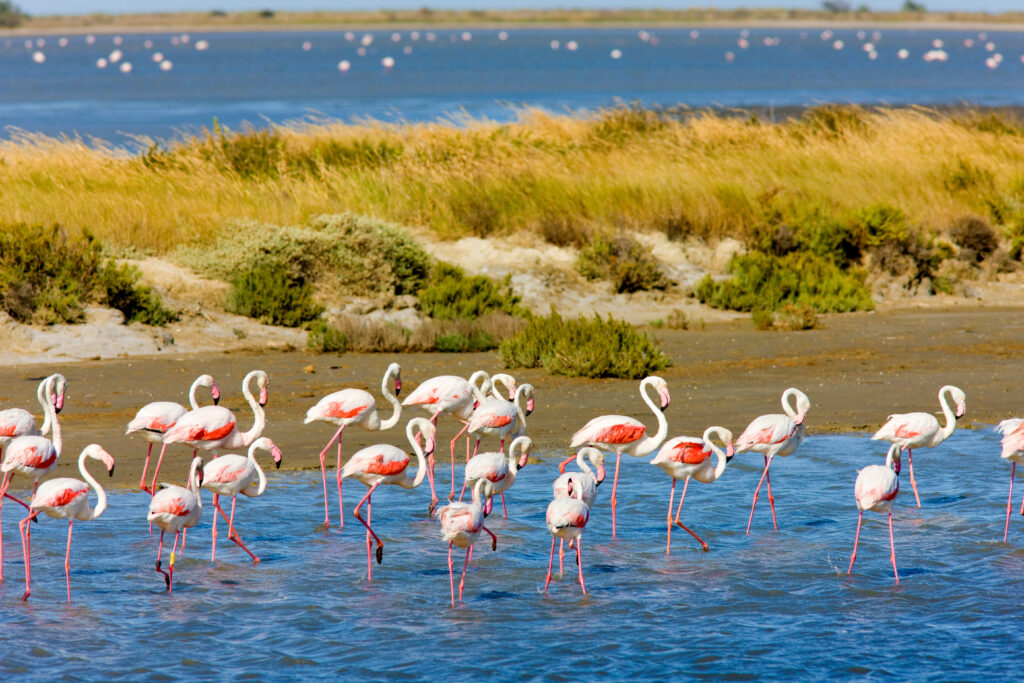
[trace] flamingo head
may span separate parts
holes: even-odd
[[[428,421],[425,421],[417,437],[418,442],[419,437],[423,437],[425,442],[423,449],[425,457],[426,456],[432,455],[435,449],[436,442],[435,439],[435,428],[433,424]]]
[[[109,476],[113,476],[115,465],[114,458],[101,446],[95,443],[87,446],[83,452],[89,456],[95,459],[101,460],[107,468]]]
[[[272,440],[266,437],[259,437],[250,447],[250,453],[252,453],[256,450],[262,450],[271,453],[275,463],[275,468],[279,469],[283,456],[281,451]]]
[[[532,439],[525,437],[518,437],[523,440],[522,452],[518,464],[518,468],[521,469],[527,466],[530,453],[532,449],[533,445]]]
[[[268,400],[269,377],[265,374],[261,374],[258,379],[259,395],[258,404],[259,402],[260,407],[264,407]]]
[[[400,375],[396,375],[394,381],[395,393],[396,399],[400,395],[402,388],[402,381]]]
[[[667,384],[661,377],[655,377],[654,387],[656,387],[659,398],[660,409],[664,412],[669,407],[671,400]]]
[[[901,456],[902,450],[900,446],[895,443],[891,445],[887,454],[887,458],[891,458],[893,470],[898,476],[901,471]]]
[[[197,454],[192,461],[196,469],[195,474],[195,480],[197,487],[202,487],[204,479],[204,473],[202,457]]]
[[[726,444],[726,461],[729,462],[735,455],[735,447],[730,437]]]
[[[527,417],[534,411],[534,387],[530,384],[524,382],[517,390],[516,395],[521,393],[526,400],[524,413]]]
[[[219,387],[211,379],[211,383],[210,387],[211,395],[214,405],[218,405],[221,394]]]
[[[966,396],[964,392],[958,388],[952,386],[950,393],[956,405],[955,416],[957,418],[963,417],[966,412]]]
[[[603,482],[606,476],[606,472],[602,455],[600,460],[597,466],[596,478],[596,482],[599,486]]]
[[[58,413],[62,410],[66,394],[67,380],[63,375],[59,374],[53,375],[54,381],[52,386],[54,392],[53,403],[55,412]]]

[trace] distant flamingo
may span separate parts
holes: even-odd
[[[426,476],[428,466],[424,454],[433,452],[435,444],[435,429],[432,423],[424,418],[414,418],[407,423],[406,434],[417,458],[419,465],[414,479],[408,475],[409,456],[399,448],[386,444],[372,445],[357,451],[344,466],[342,476],[346,478],[355,478],[370,489],[354,508],[354,515],[366,528],[368,580],[372,580],[371,547],[371,537],[377,543],[376,557],[378,565],[382,562],[383,543],[370,526],[372,518],[372,494],[380,484],[397,485],[407,489],[418,487]],[[367,505],[367,516],[364,522],[358,511],[365,501]],[[425,446],[420,448],[419,437],[424,437]]]
[[[1004,528],[1004,535],[1003,542],[1006,542],[1011,511],[1013,482],[1015,474],[1015,467],[1018,462],[1024,464],[1024,419],[1018,418],[1011,418],[1000,422],[996,427],[996,431],[1004,435],[1001,441],[1002,450],[1001,455],[1002,459],[1012,461],[1009,493],[1007,505],[1006,524]],[[1022,500],[1021,514],[1024,515],[1024,500]]]
[[[28,411],[20,408],[7,409],[0,412],[0,456],[5,447],[15,438],[22,436],[45,436],[50,433],[51,425],[47,403],[53,403],[56,413],[61,412],[65,398],[67,382],[66,378],[60,374],[52,374],[41,381],[37,388],[37,398],[43,412],[44,420],[41,427],[37,429],[34,415]]]
[[[526,466],[533,444],[532,438],[525,436],[517,437],[510,445],[507,458],[501,453],[491,452],[478,454],[470,460],[464,471],[464,485],[459,498],[460,502],[467,486],[475,486],[475,482],[481,480],[485,482],[484,495],[486,499],[484,514],[491,514],[493,494],[502,496],[504,518],[507,518],[503,494],[514,485],[518,470]],[[521,455],[516,456],[517,450]]]
[[[482,435],[494,435],[500,438],[500,452],[504,454],[504,445],[506,438],[524,435],[526,430],[525,415],[533,411],[534,403],[534,387],[530,384],[522,384],[517,388],[514,400],[510,402],[502,398],[489,397],[476,408],[471,416],[467,430],[469,434],[477,436],[473,454],[474,458],[477,454]]]
[[[663,413],[670,404],[670,397],[666,381],[658,376],[649,376],[640,382],[640,393],[643,400],[655,415],[658,425],[658,431],[652,436],[645,438],[646,428],[644,424],[634,418],[620,415],[606,415],[594,418],[572,436],[570,447],[575,448],[585,445],[590,445],[616,454],[616,465],[610,502],[612,513],[612,535],[614,540],[616,533],[617,484],[622,454],[626,453],[635,457],[642,457],[656,450],[666,438],[668,430],[667,421]],[[655,390],[659,398],[658,406],[648,394],[649,387]]]
[[[440,519],[442,531],[442,539],[449,543],[448,566],[450,576],[451,604],[455,608],[454,580],[452,554],[452,545],[466,549],[463,571],[459,587],[459,603],[462,599],[465,577],[471,550],[481,530],[485,531],[492,539],[492,551],[496,550],[496,537],[484,524],[484,516],[482,498],[487,479],[476,479],[472,491],[472,503],[453,502],[439,509],[435,514]]]
[[[276,467],[280,468],[282,453],[272,440],[262,436],[250,445],[247,456],[232,454],[226,454],[208,462],[203,469],[203,486],[217,494],[232,497],[231,518],[227,517],[217,501],[214,502],[214,514],[219,513],[229,525],[229,540],[233,541],[252,558],[254,563],[261,561],[243,543],[234,525],[235,510],[238,493],[254,498],[262,495],[265,490],[267,481],[264,473],[255,458],[255,450],[262,450],[271,453]]]
[[[0,514],[4,498],[10,498],[30,510],[30,506],[22,500],[8,493],[14,474],[21,474],[34,479],[33,492],[38,489],[40,479],[51,472],[55,468],[63,446],[61,429],[56,412],[55,400],[59,400],[48,389],[46,393],[47,399],[44,408],[46,419],[51,425],[51,438],[40,436],[21,436],[12,440],[7,447],[0,470],[4,474],[0,486]],[[0,516],[0,581],[3,581],[3,553],[2,516]]]
[[[140,481],[140,489],[155,493],[145,482],[154,442],[163,444],[159,454],[156,472],[158,472],[167,446],[163,441],[164,434],[188,411],[178,402],[159,401],[149,403],[140,408],[133,419],[127,425],[126,435],[138,433],[149,442],[146,459]],[[197,410],[199,406],[196,397],[197,390],[201,387],[209,388],[215,406],[219,403],[220,391],[211,375],[202,374],[192,384],[188,395],[192,410]]]
[[[893,444],[887,453],[885,465],[870,465],[860,470],[855,483],[855,494],[858,510],[858,521],[854,547],[847,575],[851,573],[856,557],[863,512],[867,510],[888,514],[889,531],[891,550],[891,560],[894,572],[895,582],[899,583],[895,557],[892,523],[892,506],[899,490],[898,475],[900,471],[900,448],[898,444]]]
[[[164,576],[169,594],[173,592],[173,575],[178,541],[183,529],[193,527],[199,522],[202,514],[202,507],[199,489],[203,482],[202,458],[196,454],[192,460],[186,487],[161,483],[160,488],[151,499],[147,520],[161,529],[161,533],[155,569]],[[169,562],[169,573],[161,569],[161,559],[164,533],[169,531],[175,533],[175,539]]]
[[[339,527],[344,528],[344,515],[342,505],[342,433],[346,426],[355,424],[369,431],[381,431],[390,429],[398,423],[401,413],[401,405],[397,399],[402,387],[400,366],[396,363],[391,363],[384,374],[381,386],[381,392],[394,409],[391,418],[381,422],[376,409],[376,400],[370,393],[360,389],[347,388],[327,395],[307,411],[304,425],[316,421],[323,421],[340,426],[319,455],[323,482],[325,517],[320,529],[330,528],[326,476],[325,455],[334,441],[338,441],[336,472],[339,506]],[[388,383],[394,377],[394,396],[389,392]],[[431,489],[433,494],[433,485],[431,481]]]
[[[800,390],[793,388],[787,388],[782,395],[782,404],[786,414],[768,414],[757,417],[748,426],[736,441],[735,452],[740,453],[752,451],[764,454],[765,467],[754,494],[746,533],[749,534],[760,486],[766,482],[774,529],[778,529],[774,506],[774,499],[770,486],[769,468],[774,456],[787,456],[795,452],[802,441],[805,429],[804,423],[810,404],[808,397]],[[790,405],[790,398],[795,399],[796,408]]]
[[[268,399],[269,377],[263,370],[253,370],[246,375],[242,383],[242,393],[254,414],[254,425],[246,432],[239,432],[235,415],[226,408],[218,406],[205,406],[186,413],[165,433],[164,444],[186,443],[196,449],[211,451],[216,459],[218,450],[245,448],[262,435],[266,422],[263,407]],[[212,543],[211,560],[216,560],[217,518],[214,514],[212,526]],[[259,391],[259,401],[254,397],[249,386],[255,380]],[[218,496],[215,492],[213,499],[214,506],[218,504]],[[154,486],[157,473],[154,472]]]
[[[68,520],[68,534],[65,563],[68,602],[71,603],[70,580],[70,553],[73,521],[77,519],[85,521],[97,519],[107,508],[107,499],[104,490],[85,468],[86,457],[101,460],[107,468],[109,475],[113,475],[115,463],[113,457],[98,444],[90,444],[80,454],[78,463],[80,472],[86,481],[65,477],[48,480],[42,483],[33,497],[30,508],[30,515],[19,523],[24,555],[26,588],[22,599],[27,600],[30,595],[30,554],[31,532],[30,524],[42,511],[51,517]],[[89,506],[88,494],[90,487],[96,491],[97,503],[95,509]]]
[[[684,480],[684,486],[676,513],[674,524],[691,534],[700,544],[704,552],[709,550],[708,544],[690,529],[681,523],[679,518],[690,479],[695,479],[703,483],[712,483],[723,475],[728,461],[734,456],[733,436],[730,430],[721,427],[713,426],[707,428],[701,438],[681,436],[667,441],[650,464],[658,466],[673,479],[667,517],[667,531],[666,554],[670,553],[673,521],[672,514],[674,491],[677,480]],[[725,452],[711,440],[714,435],[725,445]],[[715,463],[712,467],[711,454],[715,455]]]
[[[588,446],[578,450],[578,452],[559,464],[559,471],[563,473],[553,483],[553,494],[555,498],[564,497],[569,497],[569,482],[573,482],[573,487],[582,489],[582,501],[591,509],[596,499],[598,486],[604,481],[606,474],[604,465],[605,455],[596,448]],[[559,572],[563,574],[564,550],[564,540],[559,541]],[[566,473],[564,467],[575,459],[581,471],[577,472]],[[596,473],[586,463],[584,458],[589,459],[591,464],[596,468]],[[573,543],[570,539],[570,550]]]
[[[549,505],[546,512],[546,523],[549,531],[552,535],[552,541],[547,574],[544,589],[545,593],[550,585],[554,553],[555,539],[570,539],[570,545],[575,541],[576,559],[579,572],[578,576],[583,594],[586,594],[582,569],[581,548],[581,535],[589,519],[589,509],[582,500],[583,489],[574,485],[574,479],[570,478],[567,485],[569,497],[554,498]]]
[[[912,459],[912,448],[933,447],[939,445],[952,435],[956,426],[956,420],[966,413],[966,398],[963,390],[951,385],[945,385],[940,390],[938,396],[945,419],[945,425],[940,428],[938,421],[932,414],[921,412],[890,415],[884,425],[872,436],[872,440],[885,440],[900,446],[901,450],[907,450],[910,479],[918,508],[920,503],[914,475]],[[947,399],[947,395],[957,405],[955,414]]]

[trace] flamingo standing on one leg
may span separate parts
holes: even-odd
[[[658,466],[673,479],[667,517],[667,531],[666,554],[670,553],[673,521],[672,514],[674,491],[677,480],[684,480],[684,486],[676,513],[674,523],[694,537],[705,551],[709,550],[708,544],[689,528],[682,524],[679,520],[689,481],[695,479],[703,483],[712,483],[721,477],[725,470],[727,462],[734,456],[733,436],[730,430],[721,427],[713,426],[707,428],[701,438],[681,436],[667,441],[650,464]],[[711,440],[713,436],[717,436],[725,446],[725,452]],[[712,467],[711,454],[715,455],[715,463]]]
[[[1018,462],[1024,464],[1024,419],[1018,418],[1011,418],[1000,422],[996,427],[996,431],[1004,435],[1001,441],[1002,450],[1001,455],[1002,459],[1011,461],[1012,465],[1003,542],[1006,542],[1011,511],[1013,482],[1015,474],[1015,467]],[[1024,500],[1022,500],[1021,514],[1024,515]]]
[[[616,454],[616,465],[611,500],[613,540],[616,535],[617,484],[622,454],[626,453],[635,457],[643,457],[656,450],[666,438],[668,431],[667,421],[663,413],[670,404],[670,397],[666,381],[658,376],[648,376],[640,382],[640,395],[655,415],[658,425],[657,433],[645,439],[646,426],[635,418],[619,415],[606,415],[594,418],[572,436],[570,447],[575,448],[585,445],[590,445]],[[648,394],[648,388],[654,388],[659,398],[658,406]]]
[[[452,556],[452,545],[466,549],[463,571],[459,587],[459,603],[462,599],[465,577],[473,545],[482,529],[492,537],[492,551],[496,550],[496,537],[484,524],[485,517],[482,500],[486,479],[476,479],[472,490],[472,503],[454,502],[439,509],[436,514],[441,523],[442,539],[448,542],[448,567],[450,576],[451,606],[455,608],[454,578]]]
[[[459,500],[467,487],[475,486],[475,481],[482,480],[486,482],[484,493],[486,499],[484,514],[489,515],[492,508],[492,497],[496,494],[502,496],[504,517],[507,518],[507,513],[504,509],[503,493],[511,488],[515,481],[518,471],[526,466],[533,444],[532,438],[526,436],[522,436],[513,440],[509,447],[508,459],[501,453],[491,452],[478,454],[470,460],[464,471],[465,480]]]
[[[139,487],[144,491],[156,492],[145,482],[154,442],[162,444],[156,468],[158,474],[167,445],[163,441],[164,434],[188,411],[178,402],[159,401],[149,403],[140,408],[133,419],[128,423],[125,435],[140,434],[149,444]],[[201,387],[209,388],[215,406],[219,403],[220,391],[212,376],[203,373],[191,385],[188,395],[192,410],[197,410],[199,406],[196,397],[197,390]]]
[[[892,506],[899,490],[898,475],[900,471],[900,448],[898,444],[893,444],[887,453],[885,465],[870,465],[860,470],[855,483],[855,494],[858,510],[858,521],[854,547],[847,575],[851,573],[856,557],[860,531],[864,510],[870,510],[888,514],[889,531],[891,550],[891,560],[894,572],[895,582],[899,583],[895,556],[892,523]]]
[[[403,401],[403,405],[420,407],[431,413],[431,421],[436,427],[439,416],[447,411],[464,424],[463,428],[451,441],[451,489],[447,499],[451,500],[454,496],[455,476],[455,463],[454,452],[455,444],[465,432],[473,412],[480,403],[484,401],[493,388],[490,378],[484,370],[478,370],[472,374],[468,380],[457,376],[446,375],[433,377],[423,382]],[[431,455],[430,464],[431,471],[428,476],[433,477],[434,460]],[[469,439],[467,435],[467,462],[469,457]]]
[[[203,470],[203,486],[218,494],[232,497],[231,515],[229,519],[217,502],[214,502],[214,514],[219,513],[229,525],[228,537],[250,556],[255,564],[260,561],[243,543],[234,525],[235,509],[238,493],[254,498],[262,495],[265,490],[267,481],[266,476],[254,456],[256,450],[262,450],[271,453],[276,467],[280,467],[282,456],[280,449],[268,437],[260,437],[249,446],[247,457],[234,454],[225,454],[207,463]]]
[[[376,556],[378,565],[382,562],[383,544],[371,527],[372,513],[372,494],[380,484],[398,485],[409,490],[419,486],[425,477],[428,469],[425,454],[434,451],[435,426],[426,418],[414,418],[407,423],[406,434],[417,458],[418,468],[414,479],[408,475],[409,456],[399,448],[386,444],[372,445],[357,451],[344,466],[341,476],[355,478],[370,489],[354,508],[354,515],[366,528],[368,580],[372,580],[371,537],[377,543]],[[367,514],[365,522],[358,512],[365,501],[367,505]],[[425,446],[420,448],[419,437],[424,437]]]
[[[596,499],[598,486],[603,482],[606,476],[604,464],[605,457],[603,453],[596,448],[588,446],[581,448],[578,452],[559,464],[559,470],[562,474],[553,482],[553,494],[555,498],[564,497],[569,497],[569,482],[572,481],[574,487],[582,489],[582,501],[591,509]],[[564,551],[564,540],[559,541],[559,574],[563,573]],[[565,473],[565,466],[575,459],[581,471],[569,473]],[[584,458],[588,459],[596,471],[586,464]],[[570,550],[573,543],[570,539]]]
[[[938,421],[933,415],[923,412],[890,415],[884,425],[872,436],[872,440],[885,440],[900,446],[901,450],[907,450],[910,478],[917,507],[921,507],[912,465],[912,449],[922,447],[934,447],[946,440],[955,431],[956,421],[966,413],[966,398],[963,390],[951,385],[944,385],[939,392],[939,400],[945,419],[945,425],[940,428]],[[955,414],[947,399],[947,393],[956,405]]]
[[[8,490],[15,474],[21,474],[34,479],[33,492],[38,489],[40,479],[49,473],[55,468],[63,447],[61,428],[57,418],[55,401],[60,399],[47,389],[44,410],[51,427],[51,438],[40,436],[21,436],[13,439],[7,447],[0,471],[4,474],[0,486],[0,513],[4,497],[10,498],[30,510],[30,506],[22,500],[10,494]],[[3,581],[3,548],[2,523],[0,523],[0,581]]]
[[[161,529],[161,533],[155,569],[164,576],[168,593],[173,593],[173,573],[179,536],[185,528],[194,527],[200,520],[202,513],[202,507],[199,489],[203,481],[202,458],[196,454],[192,461],[188,478],[187,487],[161,483],[161,487],[151,499],[147,520]],[[169,562],[169,573],[161,569],[161,559],[164,533],[169,531],[175,533],[175,539]]]
[[[774,456],[787,456],[796,451],[804,436],[806,415],[810,407],[809,398],[801,391],[794,388],[787,388],[782,395],[782,404],[786,414],[770,414],[759,416],[752,421],[736,441],[735,452],[740,453],[751,451],[763,453],[765,460],[765,467],[754,494],[746,532],[748,535],[761,484],[766,483],[773,521],[774,529],[778,529],[770,483],[769,468]],[[790,406],[790,398],[795,400],[796,407]]]
[[[185,414],[165,433],[164,443],[186,443],[196,449],[212,451],[215,459],[220,448],[231,449],[245,448],[262,435],[266,422],[263,408],[268,400],[269,377],[263,370],[253,370],[247,374],[242,383],[242,393],[254,414],[254,425],[246,432],[239,431],[235,415],[226,408],[218,406],[205,406]],[[213,518],[211,561],[216,558],[217,520],[216,514]],[[255,380],[259,391],[259,401],[255,398],[249,386]],[[219,501],[216,492],[213,497],[214,506]]]
[[[549,531],[552,535],[552,541],[547,574],[544,589],[546,593],[551,580],[555,541],[556,538],[570,540],[570,547],[575,541],[576,559],[579,573],[578,578],[584,596],[586,592],[582,570],[581,547],[581,535],[589,519],[589,508],[582,500],[583,488],[574,486],[574,479],[570,478],[567,483],[569,496],[553,499],[546,510],[546,523]]]
[[[113,475],[115,463],[113,457],[98,444],[90,444],[80,454],[78,463],[80,472],[85,481],[64,477],[49,480],[42,483],[33,497],[30,508],[30,515],[19,523],[24,555],[26,588],[22,599],[27,600],[30,595],[30,554],[31,532],[30,524],[42,511],[51,517],[68,520],[68,533],[65,564],[68,603],[71,603],[70,578],[70,553],[73,521],[77,519],[85,521],[97,519],[107,508],[107,498],[104,490],[85,468],[85,459],[89,457],[102,461],[107,468],[109,475]],[[95,509],[89,506],[88,494],[90,487],[96,491],[97,503]]]
[[[390,429],[398,423],[401,415],[401,405],[397,399],[402,387],[400,366],[396,363],[391,363],[384,374],[381,386],[381,392],[394,409],[391,417],[384,421],[380,420],[376,407],[376,400],[370,393],[360,389],[347,388],[327,395],[307,411],[304,424],[316,421],[323,421],[340,426],[319,455],[323,482],[325,518],[320,530],[330,528],[326,475],[325,456],[334,441],[338,441],[336,472],[339,506],[339,527],[344,528],[344,515],[342,505],[342,432],[349,424],[356,424],[369,431],[381,431]],[[394,377],[394,395],[388,389],[389,380]],[[433,484],[431,480],[431,489],[433,493]]]
[[[42,408],[44,419],[42,426],[37,429],[35,418],[29,411],[19,408],[6,409],[0,412],[0,457],[4,449],[15,438],[22,436],[47,436],[51,430],[51,423],[47,403],[53,403],[56,414],[61,412],[65,398],[67,382],[66,378],[60,374],[52,374],[41,381],[37,388],[37,400]]]

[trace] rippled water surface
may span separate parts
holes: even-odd
[[[165,137],[211,125],[214,117],[232,127],[248,122],[282,121],[312,114],[344,119],[370,116],[387,120],[429,120],[460,113],[506,119],[513,116],[508,105],[540,106],[557,111],[608,106],[620,100],[656,105],[755,107],[807,106],[822,102],[1024,105],[1024,33],[1000,30],[982,38],[978,31],[918,30],[839,30],[823,39],[821,30],[751,29],[744,39],[740,28],[701,30],[694,39],[690,29],[651,29],[645,42],[637,29],[511,29],[503,42],[495,29],[457,30],[437,30],[432,43],[423,29],[415,41],[410,31],[400,31],[396,42],[391,31],[356,32],[348,41],[343,31],[304,31],[192,34],[189,43],[172,44],[171,34],[126,34],[117,46],[112,35],[98,34],[90,45],[84,36],[69,36],[67,47],[59,47],[58,36],[20,36],[0,39],[0,129],[11,126],[51,134],[76,132],[124,142],[123,134]],[[936,40],[941,41],[949,61],[924,61]],[[95,62],[118,49],[123,59],[100,70]],[[174,66],[163,72],[152,57],[158,52]],[[364,34],[372,38],[364,57],[357,54]],[[207,51],[194,49],[200,39],[209,42]],[[985,62],[997,55],[1002,60],[992,69]],[[352,66],[345,74],[337,67],[344,59]],[[127,61],[133,66],[127,75],[118,69]],[[390,70],[381,65],[386,57],[395,60]],[[32,61],[37,51],[46,59],[42,64]]]
[[[103,518],[76,526],[72,563],[73,606],[65,605],[62,563],[66,523],[45,517],[33,532],[33,594],[27,604],[20,602],[22,566],[15,522],[21,508],[5,504],[6,582],[0,589],[4,650],[0,672],[43,680],[160,677],[230,680],[283,678],[328,679],[346,677],[471,680],[496,671],[500,677],[553,680],[691,677],[717,679],[1003,679],[1016,677],[1023,625],[1018,600],[1024,586],[1024,521],[1014,513],[1008,545],[1001,542],[1009,467],[999,461],[996,434],[987,429],[958,433],[937,449],[919,451],[915,465],[924,508],[914,509],[905,462],[895,514],[896,553],[902,582],[894,586],[883,517],[868,512],[853,577],[845,576],[857,518],[852,491],[857,468],[881,461],[886,449],[862,436],[809,436],[797,454],[772,465],[779,531],[773,532],[766,498],[761,498],[750,537],[743,534],[760,456],[738,455],[717,484],[691,484],[682,519],[710,542],[708,554],[679,531],[670,557],[664,554],[664,517],[670,481],[659,469],[627,456],[621,473],[619,540],[610,540],[609,482],[601,488],[583,543],[588,596],[581,597],[570,560],[547,594],[541,593],[550,542],[543,520],[558,451],[522,472],[509,496],[510,519],[500,520],[500,505],[487,523],[499,537],[497,553],[480,543],[468,576],[463,606],[449,608],[445,549],[436,524],[426,516],[428,487],[407,491],[388,486],[375,495],[374,523],[385,544],[384,561],[367,584],[364,537],[352,517],[342,533],[314,531],[322,515],[319,474],[312,472],[273,472],[264,497],[239,501],[238,528],[263,561],[255,567],[222,536],[218,562],[210,563],[209,506],[177,566],[175,592],[169,597],[153,567],[157,537],[146,532],[144,493],[116,491]],[[346,488],[348,509],[365,489],[354,482]]]

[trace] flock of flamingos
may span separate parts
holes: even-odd
[[[382,380],[381,391],[394,410],[386,420],[378,416],[374,395],[351,387],[327,395],[307,411],[305,422],[322,421],[338,427],[320,454],[324,499],[323,530],[331,526],[326,458],[333,444],[337,445],[336,478],[340,527],[344,526],[342,483],[345,478],[356,479],[368,488],[354,508],[354,517],[366,528],[367,578],[372,579],[374,545],[377,564],[383,561],[383,543],[372,528],[372,494],[382,484],[414,489],[427,479],[431,490],[430,512],[439,520],[441,537],[447,544],[452,607],[456,605],[452,547],[466,549],[457,598],[461,601],[468,563],[481,532],[487,534],[494,550],[498,540],[485,524],[496,494],[502,502],[534,446],[526,431],[526,419],[534,408],[534,389],[529,383],[518,386],[510,375],[475,372],[469,379],[444,375],[425,380],[400,404],[401,380],[399,364],[391,363]],[[769,470],[773,457],[794,454],[802,440],[810,401],[802,391],[791,387],[782,394],[783,413],[758,416],[736,440],[725,427],[709,426],[701,437],[668,437],[668,423],[663,413],[671,400],[665,379],[651,375],[640,382],[640,394],[658,422],[653,435],[641,421],[620,414],[594,417],[573,435],[569,446],[577,452],[561,464],[545,519],[552,538],[545,588],[550,584],[557,538],[561,572],[565,540],[576,554],[578,578],[583,593],[582,535],[605,474],[605,453],[615,453],[616,462],[610,501],[613,539],[616,525],[616,494],[622,453],[637,457],[656,454],[652,462],[672,478],[668,507],[666,553],[670,552],[673,525],[682,528],[708,550],[707,543],[679,520],[690,479],[710,484],[721,477],[735,453],[756,452],[764,456],[764,469],[753,495],[747,534],[762,485],[766,486],[774,526],[777,530]],[[269,453],[278,468],[283,454],[271,439],[263,436],[269,377],[256,369],[244,378],[241,391],[253,412],[253,427],[243,432],[234,413],[217,405],[221,392],[210,374],[197,377],[189,392],[191,411],[176,402],[153,402],[142,407],[128,425],[126,434],[137,434],[149,442],[140,487],[152,495],[147,520],[161,530],[155,567],[171,593],[178,542],[184,551],[186,529],[199,523],[202,513],[201,486],[213,492],[212,559],[216,558],[218,514],[227,523],[228,537],[258,563],[259,559],[243,542],[234,524],[237,495],[260,496],[268,481],[255,456],[257,452]],[[74,520],[94,520],[106,510],[107,494],[86,468],[87,458],[100,460],[112,475],[115,459],[98,444],[89,445],[79,454],[79,470],[84,480],[64,477],[43,480],[55,467],[63,449],[58,415],[64,404],[67,380],[56,373],[41,381],[37,394],[45,418],[40,428],[31,412],[18,408],[0,411],[0,444],[3,448],[0,514],[4,497],[23,505],[30,513],[20,521],[27,600],[31,589],[31,525],[41,512],[69,521],[66,557],[67,595],[70,603],[70,548]],[[892,415],[872,439],[892,442],[884,465],[870,465],[859,471],[854,489],[859,518],[849,572],[853,570],[863,513],[867,510],[888,514],[893,574],[898,583],[892,531],[892,505],[898,493],[902,453],[906,450],[915,499],[920,507],[912,461],[912,449],[937,446],[950,436],[966,408],[965,393],[949,384],[938,392],[945,423],[924,412]],[[342,464],[342,435],[353,424],[367,430],[387,430],[399,423],[403,406],[419,406],[430,415],[409,420],[404,429],[418,468],[411,476],[407,451],[385,443],[362,448]],[[434,454],[438,419],[447,412],[464,425],[451,441],[451,487],[447,505],[437,509]],[[185,487],[156,482],[165,452],[170,444],[184,444],[194,450]],[[1001,421],[1002,457],[1013,462],[1007,511],[1008,527],[1016,462],[1024,463],[1024,418]],[[466,460],[461,491],[456,502],[455,443],[466,434]],[[30,503],[8,492],[15,473],[34,480]],[[164,533],[175,534],[167,571],[162,564]],[[500,441],[498,452],[478,452],[485,435]],[[161,445],[151,482],[146,480],[154,443]],[[199,406],[196,394],[200,388],[209,389],[214,405]],[[230,515],[220,505],[219,496],[232,497]],[[676,481],[684,481],[673,519]],[[0,581],[3,577],[3,544],[0,524]],[[96,490],[96,506],[89,506],[89,488]],[[247,456],[220,452],[248,448]],[[199,451],[213,452],[205,465]],[[564,471],[574,459],[580,470]],[[467,489],[472,502],[462,502]]]

